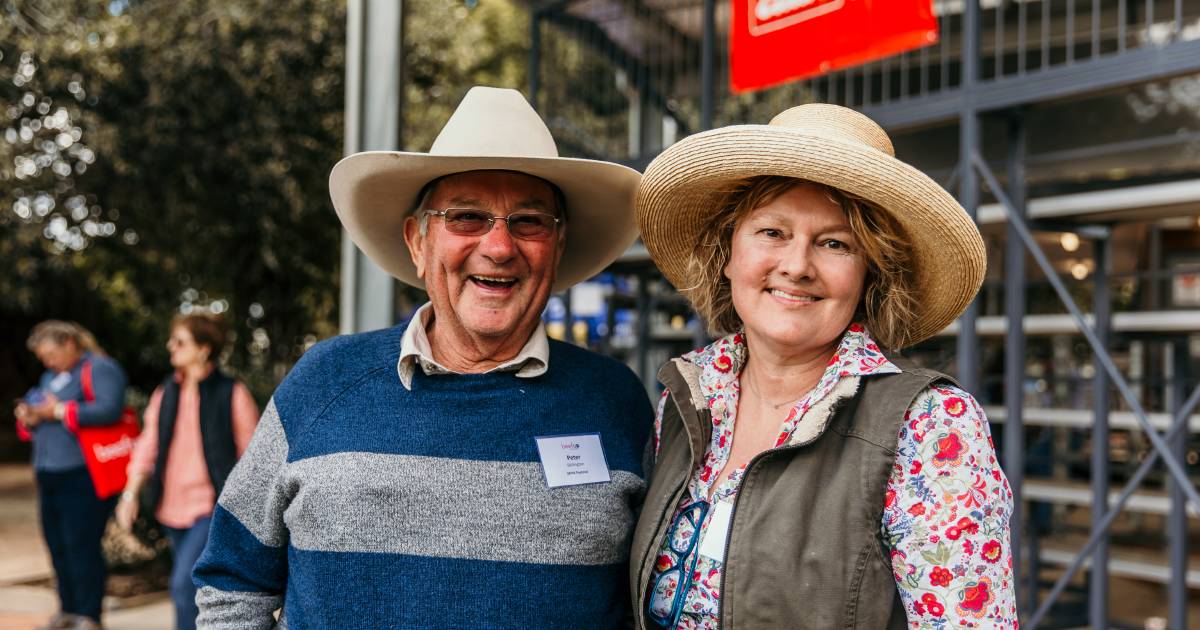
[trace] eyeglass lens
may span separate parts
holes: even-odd
[[[503,220],[507,221],[509,231],[516,237],[528,239],[541,239],[549,237],[553,232],[557,219],[549,214],[539,213],[518,213],[503,217],[496,217],[490,213],[482,210],[463,208],[449,208],[444,213],[446,226],[450,231],[461,235],[476,236],[486,234],[492,227],[495,220]]]

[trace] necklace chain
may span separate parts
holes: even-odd
[[[773,403],[764,396],[762,394],[757,386],[755,377],[748,379],[743,379],[748,381],[751,389],[759,399],[760,401],[764,402],[775,410],[778,410],[786,405],[795,403],[805,396],[804,394],[777,404]],[[744,374],[749,371],[746,370],[742,372]]]

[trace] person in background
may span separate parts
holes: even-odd
[[[832,105],[808,104],[785,110],[767,125],[739,125],[696,134],[668,148],[649,165],[639,188],[636,206],[644,242],[654,261],[723,339],[668,363],[658,374],[666,389],[657,414],[656,466],[631,549],[632,592],[638,628],[1012,628],[1017,622],[1009,527],[1014,498],[996,459],[985,414],[975,399],[943,374],[916,366],[898,353],[940,331],[957,318],[978,293],[987,261],[979,230],[953,197],[921,172],[895,158],[891,141],[881,128],[859,112]]]
[[[100,542],[117,498],[99,499],[77,437],[80,427],[112,425],[122,419],[127,378],[119,364],[102,352],[91,333],[74,322],[47,320],[34,327],[26,344],[47,369],[36,386],[15,407],[19,437],[33,442],[33,464],[37,485],[41,522],[56,578],[61,611],[40,627],[44,630],[99,628],[107,572]],[[90,378],[91,397],[85,395],[85,378]]]
[[[259,418],[257,405],[245,385],[222,372],[216,365],[227,338],[223,322],[215,316],[192,314],[174,318],[167,347],[174,372],[154,391],[144,414],[144,427],[131,455],[127,484],[115,511],[119,526],[129,530],[140,508],[150,509],[166,531],[172,546],[174,560],[169,589],[175,606],[177,630],[194,629],[198,612],[191,572],[207,540],[213,507],[228,475],[250,441]]]

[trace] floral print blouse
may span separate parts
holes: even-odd
[[[933,386],[918,395],[908,410],[899,436],[898,453],[887,488],[881,531],[890,553],[893,572],[911,628],[1016,627],[1017,621],[1009,533],[1012,493],[997,461],[987,419],[974,398],[955,386]],[[711,506],[735,500],[745,468],[738,469],[716,488],[712,486],[729,457],[736,417],[741,371],[749,354],[743,335],[734,333],[682,358],[702,368],[699,386],[711,412],[714,431],[701,465],[694,473],[676,514],[697,501],[707,499]],[[651,581],[648,611],[667,619],[678,587],[677,572],[658,578],[678,563],[695,564],[677,628],[717,629],[723,563],[700,552],[713,519],[706,517],[688,556],[680,559],[663,541]],[[860,324],[850,326],[817,385],[785,414],[775,447],[785,444],[808,410],[830,395],[841,379],[899,372]],[[690,538],[697,535],[688,518],[680,518],[673,534],[675,549],[686,549]],[[664,392],[656,417],[656,451],[664,405],[669,392]]]

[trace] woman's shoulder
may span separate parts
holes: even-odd
[[[119,372],[123,373],[123,369],[117,360],[106,354],[89,352],[84,355],[84,364],[89,364],[94,372],[96,371]]]

